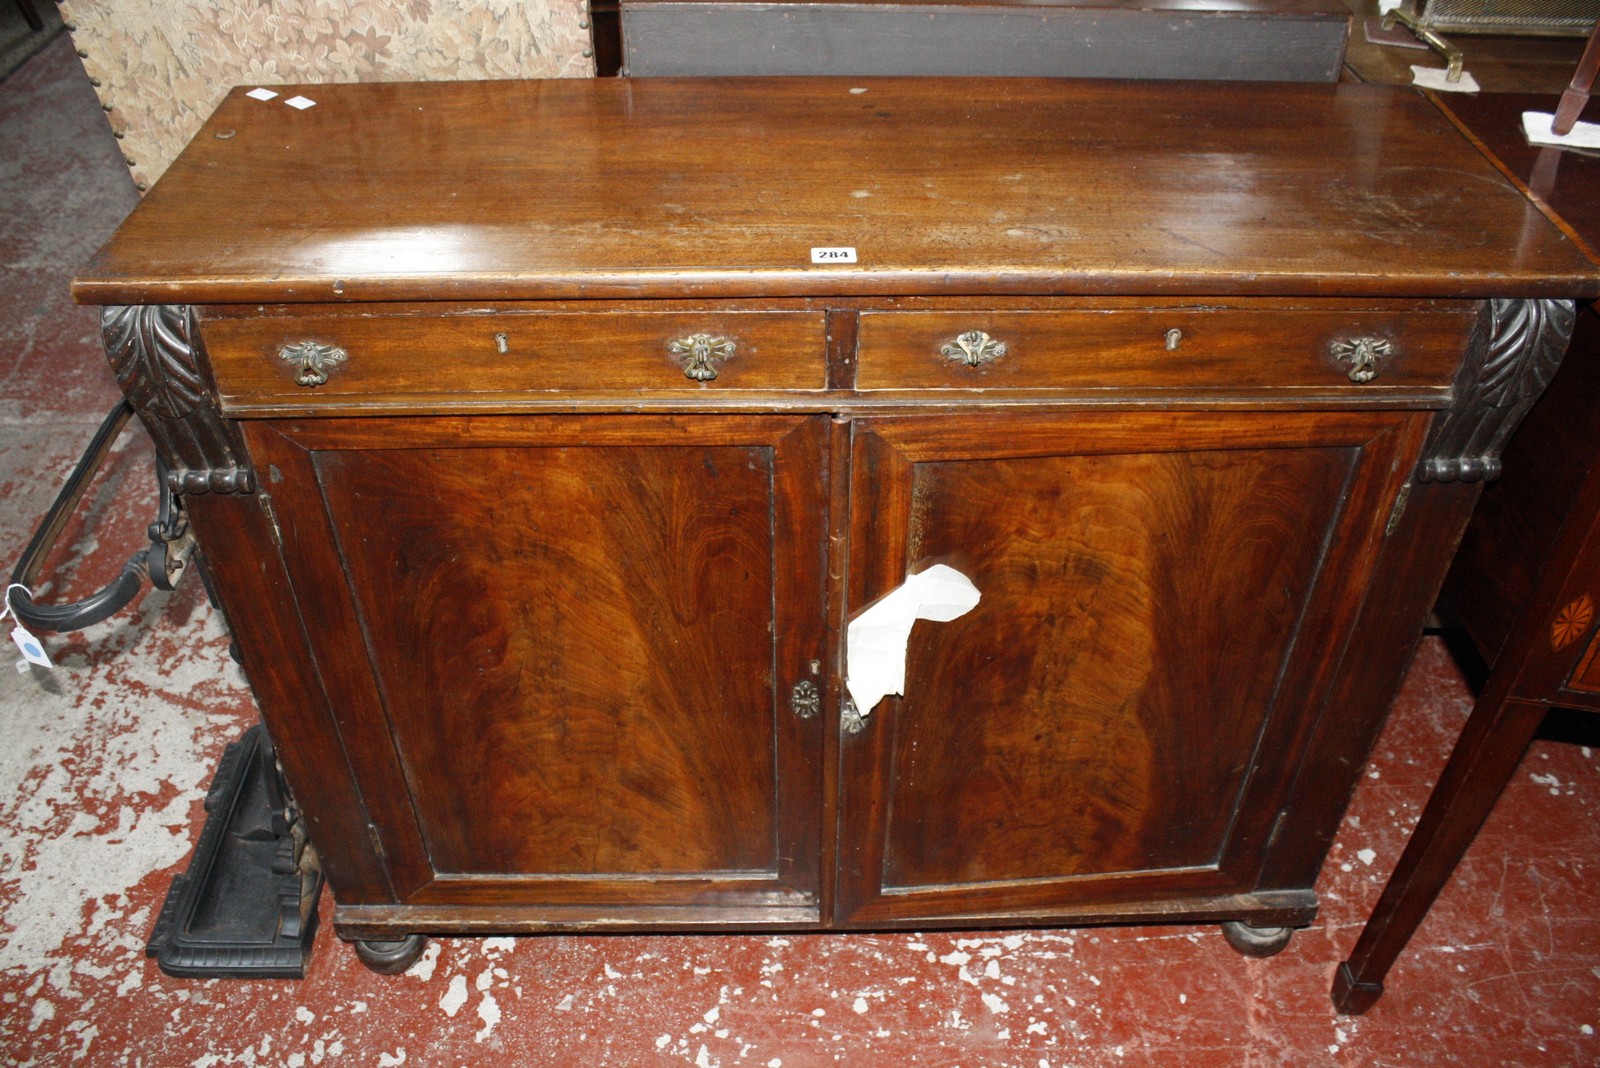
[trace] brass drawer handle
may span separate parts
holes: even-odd
[[[940,353],[950,361],[963,363],[971,368],[997,360],[1007,355],[1007,345],[981,330],[971,330],[963,333],[941,346]]]
[[[1358,384],[1368,383],[1378,377],[1378,361],[1387,359],[1393,355],[1393,345],[1386,339],[1374,336],[1355,336],[1336,340],[1330,344],[1330,352],[1337,361],[1351,364],[1347,374],[1350,380]]]
[[[683,365],[683,374],[694,381],[708,381],[716,378],[718,373],[716,363],[725,361],[735,355],[736,343],[729,338],[698,333],[672,340],[668,345],[668,352]]]
[[[280,359],[300,365],[295,382],[304,387],[313,388],[327,383],[329,371],[347,360],[347,353],[342,348],[308,340],[279,348]]]

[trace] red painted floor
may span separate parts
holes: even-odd
[[[1540,742],[1370,1015],[1340,1019],[1327,998],[1334,966],[1350,949],[1468,709],[1468,690],[1437,640],[1426,642],[1321,880],[1322,917],[1280,956],[1259,962],[1237,956],[1212,927],[830,936],[559,937],[440,940],[406,976],[375,977],[325,931],[305,982],[182,981],[165,978],[141,953],[157,908],[200,825],[202,797],[218,753],[255,715],[217,619],[195,587],[145,596],[135,608],[78,636],[48,639],[58,669],[0,670],[0,1055],[6,1064],[181,1065],[748,1065],[795,1068],[840,1064],[1089,1068],[1104,1065],[1575,1065],[1600,1063],[1599,768],[1593,751],[1576,743]],[[0,559],[8,569],[115,390],[96,348],[94,315],[69,305],[66,281],[136,197],[70,44],[61,39],[0,85]],[[62,566],[69,577],[50,593],[82,592],[120,567],[151,516],[153,494],[145,443],[130,439]]]

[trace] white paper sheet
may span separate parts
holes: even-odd
[[[847,627],[847,688],[861,716],[866,717],[887,694],[904,694],[907,645],[914,622],[919,618],[944,623],[966,614],[979,603],[981,595],[971,580],[955,569],[941,563],[911,576],[900,586],[856,616]]]
[[[1480,92],[1480,87],[1470,71],[1463,70],[1458,81],[1454,82],[1447,81],[1447,69],[1412,65],[1414,84],[1420,87],[1437,91],[1475,93]]]
[[[1585,148],[1600,148],[1600,124],[1581,122],[1575,123],[1572,131],[1565,135],[1557,136],[1552,133],[1553,113],[1531,111],[1523,113],[1522,120],[1524,131],[1530,143],[1536,144]]]

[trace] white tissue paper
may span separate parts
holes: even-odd
[[[860,715],[866,717],[887,694],[904,694],[907,646],[913,624],[918,618],[944,623],[962,616],[978,604],[981,594],[970,579],[955,569],[941,563],[909,577],[900,586],[856,616],[847,627],[847,670],[846,687]]]
[[[1577,122],[1568,134],[1557,136],[1552,133],[1553,113],[1537,112],[1523,112],[1522,119],[1524,131],[1530,143],[1535,144],[1589,148],[1600,148],[1600,124]]]
[[[1447,82],[1447,69],[1412,65],[1414,84],[1420,87],[1437,91],[1475,93],[1480,92],[1480,87],[1470,71],[1463,71],[1457,82]]]

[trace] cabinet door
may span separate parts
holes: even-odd
[[[926,917],[1107,919],[1192,914],[1252,891],[1270,840],[1295,828],[1275,823],[1332,679],[1346,669],[1342,657],[1385,526],[1420,448],[1426,414],[1138,412],[883,418],[858,422],[852,444],[849,593],[852,614],[934,563],[948,564],[970,577],[982,595],[976,609],[949,623],[917,622],[910,637],[904,697],[885,699],[854,733],[842,734],[839,919],[856,924],[910,922]]]
[[[317,843],[324,850],[378,850],[400,904],[441,907],[434,915],[461,925],[449,906],[515,905],[519,922],[727,919],[808,921],[817,915],[820,715],[790,697],[798,683],[821,684],[825,534],[825,417],[570,416],[328,419],[250,423],[246,434],[283,540],[283,553],[338,730],[372,821],[372,841]]]

